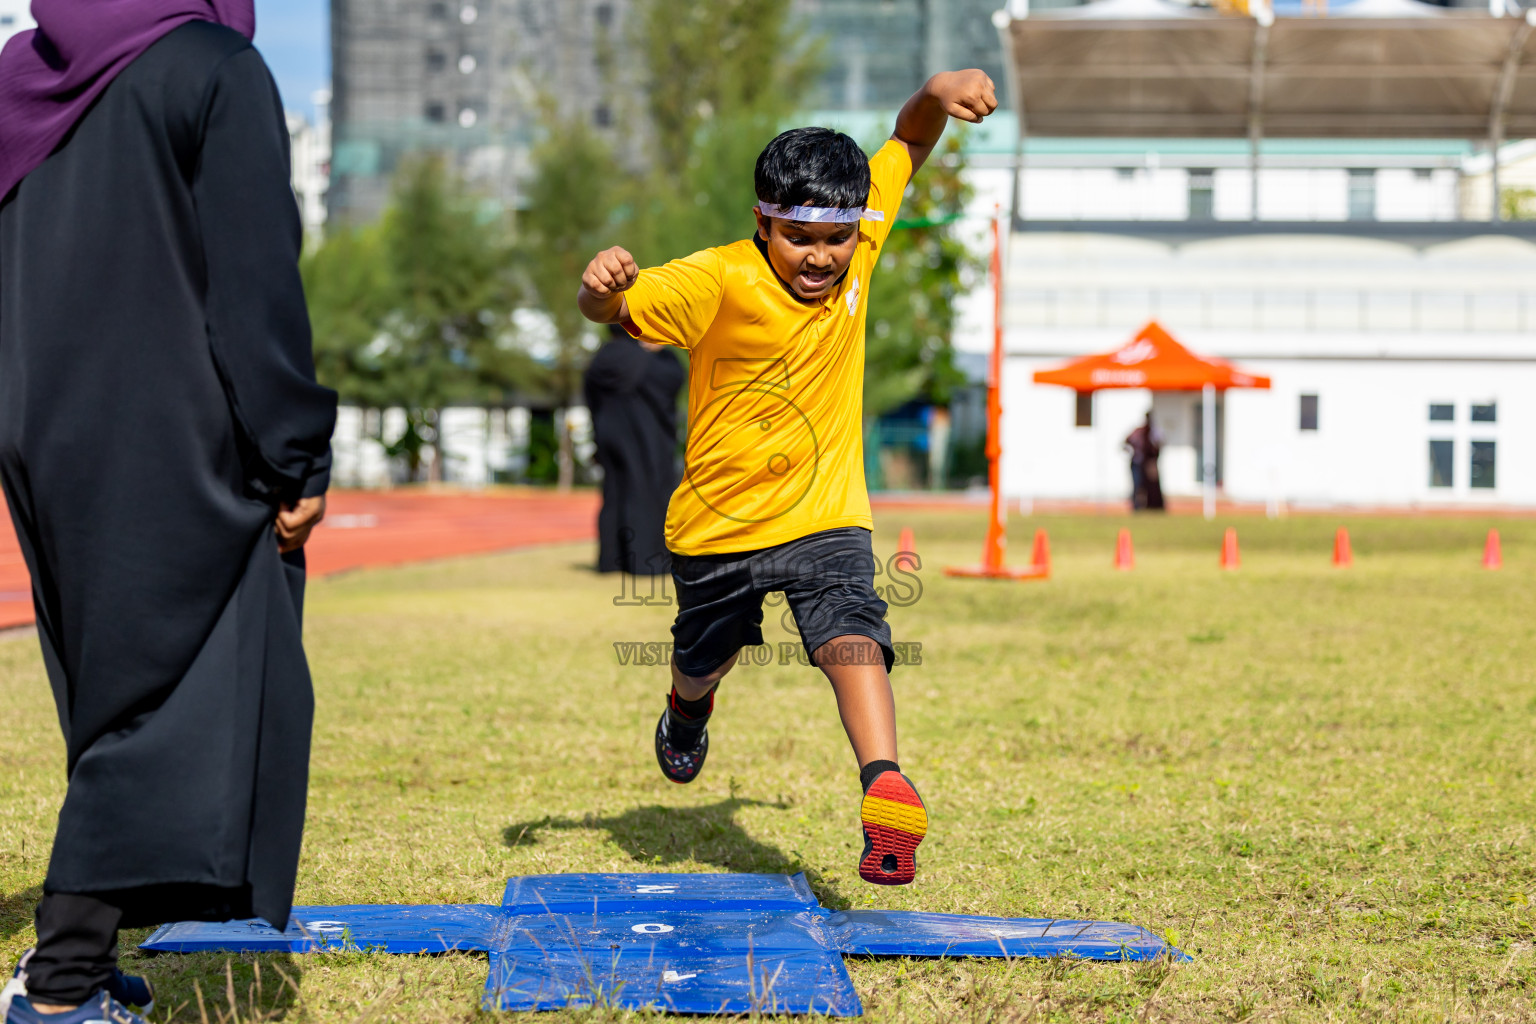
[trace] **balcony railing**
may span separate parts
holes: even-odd
[[[1073,289],[1014,289],[1008,291],[1008,325],[1016,327],[1088,328],[1129,328],[1155,318],[1170,327],[1256,331],[1446,332],[1526,332],[1536,328],[1536,291],[1377,290],[1363,289]]]

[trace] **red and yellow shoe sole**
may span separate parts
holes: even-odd
[[[925,806],[910,781],[898,772],[888,770],[876,778],[865,795],[861,807],[861,815],[866,844],[859,865],[859,876],[869,883],[883,885],[903,885],[912,883],[916,874],[915,851],[926,835],[928,821]]]

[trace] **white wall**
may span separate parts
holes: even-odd
[[[1300,504],[1473,505],[1536,505],[1536,362],[1496,363],[1341,361],[1268,361],[1256,358],[1243,364],[1274,379],[1273,391],[1232,393],[1228,407],[1228,494],[1241,500],[1265,500],[1271,495]],[[1470,488],[1470,440],[1496,441],[1496,488]],[[1447,489],[1429,487],[1429,441],[1433,437],[1454,441],[1454,487]],[[1299,396],[1304,393],[1319,395],[1319,430],[1299,431]],[[1469,405],[1497,402],[1497,424],[1470,423]],[[1454,403],[1457,417],[1453,423],[1430,422],[1427,407],[1432,403]]]
[[[1128,174],[1116,168],[1034,168],[1026,170],[1021,187],[1023,216],[1029,219],[1066,219],[1180,220],[1188,216],[1187,173],[1182,169],[1152,169],[1139,167],[1130,169]]]
[[[1175,246],[1122,235],[1028,233],[1011,240],[1006,340],[1004,478],[1008,493],[1022,497],[1122,500],[1130,488],[1122,441],[1155,400],[1145,391],[1100,392],[1093,429],[1074,428],[1075,396],[1067,389],[1033,385],[1032,372],[1120,346],[1154,318],[1196,353],[1225,357],[1274,380],[1271,392],[1234,391],[1225,398],[1225,483],[1228,496],[1242,501],[1369,505],[1536,505],[1536,245],[1517,239],[1479,236],[1420,248],[1370,238],[1232,236]],[[1168,394],[1155,398],[1158,423],[1167,436],[1162,472],[1165,493],[1197,494],[1192,426],[1194,395]],[[1497,442],[1497,487],[1491,490],[1469,488],[1470,444],[1473,439]],[[1454,488],[1430,489],[1428,442],[1433,436],[1455,442]],[[1299,431],[1299,395],[1319,395],[1319,431]],[[1499,423],[1471,425],[1468,405],[1495,400]],[[1429,423],[1431,402],[1457,405],[1454,424]]]
[[[1224,480],[1226,496],[1239,501],[1298,505],[1421,506],[1486,504],[1536,506],[1536,356],[1508,362],[1361,358],[1270,358],[1238,357],[1243,368],[1272,378],[1271,390],[1233,390],[1224,397]],[[1094,428],[1075,428],[1075,394],[1068,389],[1033,384],[1033,372],[1061,365],[1065,358],[1017,355],[1006,360],[1004,402],[1004,488],[1014,497],[1122,501],[1130,492],[1128,460],[1120,444],[1151,407],[1166,444],[1160,465],[1165,494],[1198,495],[1193,427],[1198,394],[1116,390],[1096,394]],[[1497,486],[1492,490],[1470,488],[1470,441],[1495,440]],[[1454,487],[1447,489],[1429,487],[1429,439],[1444,438],[1454,441]],[[1096,348],[1083,347],[1084,339],[1035,336],[1028,341],[1102,352],[1127,339],[1093,338]],[[1319,397],[1319,430],[1302,432],[1299,422],[1301,394]],[[1470,404],[1497,402],[1497,424],[1470,423]],[[1428,420],[1430,403],[1454,403],[1457,417],[1452,424]],[[1215,354],[1217,337],[1198,336],[1182,338],[1194,349]],[[1351,339],[1334,338],[1342,350]]]
[[[1376,218],[1383,221],[1452,221],[1458,219],[1458,175],[1454,169],[1435,169],[1425,173],[1409,169],[1385,168],[1377,172],[1376,187],[1377,191]]]
[[[1182,167],[1054,167],[1026,166],[1021,187],[1023,216],[1033,220],[1183,220],[1189,217],[1189,169]],[[1259,219],[1273,221],[1344,221],[1349,215],[1349,170],[1346,166],[1314,167],[1261,166],[1259,173]],[[1458,171],[1448,168],[1423,169],[1386,167],[1375,170],[1375,219],[1387,221],[1456,221],[1460,204]],[[1217,221],[1246,221],[1252,219],[1252,175],[1246,167],[1213,167],[1213,215]],[[1370,166],[1362,157],[1359,167]]]

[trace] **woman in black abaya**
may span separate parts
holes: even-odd
[[[251,0],[33,0],[39,30],[16,36],[0,56],[0,475],[32,578],[39,636],[65,737],[69,781],[37,916],[38,945],[9,991],[9,1022],[129,1019],[113,1001],[142,1003],[147,996],[115,973],[117,929],[180,919],[259,916],[282,928],[289,919],[304,815],[313,694],[300,636],[304,540],[323,512],[336,398],[314,380],[307,314],[297,269],[301,232],[289,180],[286,127],[275,85],[249,40],[255,26]],[[38,1006],[80,1010],[48,1017]]]
[[[644,575],[667,574],[672,564],[663,538],[667,505],[677,482],[677,396],[685,380],[685,371],[675,355],[661,346],[638,340],[616,327],[611,330],[612,339],[594,355],[584,379],[586,401],[593,420],[597,460],[603,469],[602,504],[598,524],[599,542],[598,571]]]

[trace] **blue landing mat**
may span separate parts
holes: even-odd
[[[597,1004],[695,1014],[766,1012],[858,1016],[863,1010],[844,965],[843,955],[933,957],[1071,957],[1094,960],[1190,959],[1148,930],[1128,924],[1056,919],[1015,919],[888,911],[832,912],[820,906],[803,875],[677,874],[579,874],[510,878],[501,905],[295,907],[288,931],[281,933],[260,921],[173,924],[158,929],[140,948],[159,952],[363,950],[388,953],[487,952],[491,962],[484,1003],[489,1010],[546,1010]]]
[[[893,911],[850,911],[831,914],[825,926],[840,950],[850,955],[928,957],[1070,957],[1093,960],[1147,960],[1163,954],[1189,959],[1140,926],[1115,923],[1060,919],[1017,919]]]
[[[355,950],[402,954],[437,953],[452,951],[488,952],[503,945],[501,939],[509,923],[503,908],[489,905],[355,905],[320,907],[295,907],[287,930],[281,933],[260,919],[220,923],[188,922],[162,926],[140,948],[161,952],[229,951],[234,952],[304,952]]]

